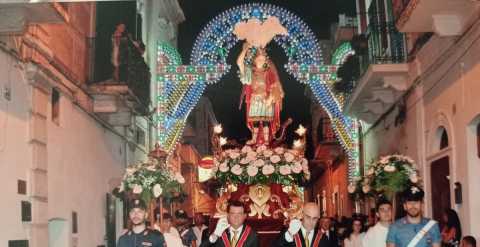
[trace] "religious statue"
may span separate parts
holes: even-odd
[[[253,47],[247,43],[245,43],[242,51],[238,58],[237,63],[240,69],[240,76],[243,86],[240,103],[241,105],[245,97],[247,122],[249,128],[252,132],[252,139],[246,144],[269,144],[273,136],[280,126],[280,113],[282,106],[282,102],[284,94],[280,80],[275,66],[266,53],[264,48]]]
[[[239,66],[240,80],[243,85],[240,103],[240,109],[245,98],[247,123],[248,127],[252,133],[252,137],[246,145],[263,144],[269,145],[280,126],[280,113],[284,96],[284,92],[275,66],[268,56],[265,48],[274,36],[279,34],[286,35],[287,31],[280,23],[276,17],[270,17],[263,22],[255,18],[237,24],[234,29],[235,35],[241,40],[245,40],[242,50],[237,59],[237,65]]]

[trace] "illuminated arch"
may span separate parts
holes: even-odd
[[[158,85],[157,114],[156,118],[159,129],[159,138],[161,146],[168,151],[172,149],[181,135],[186,119],[202,94],[207,84],[216,83],[230,68],[226,60],[230,51],[239,41],[232,32],[236,23],[253,18],[264,20],[270,16],[276,16],[283,26],[287,28],[289,35],[285,36],[276,36],[273,41],[282,47],[288,59],[285,69],[300,82],[309,85],[316,99],[322,106],[329,116],[338,140],[345,150],[349,158],[349,177],[351,178],[358,168],[357,159],[358,161],[356,122],[343,115],[340,104],[329,87],[327,81],[336,80],[336,70],[340,64],[324,65],[322,51],[314,34],[304,21],[286,9],[274,5],[257,3],[236,6],[220,14],[210,21],[197,37],[190,59],[191,65],[181,65],[179,56],[174,49],[164,44],[159,45]]]

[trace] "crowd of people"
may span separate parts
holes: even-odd
[[[417,247],[476,247],[476,239],[472,236],[462,236],[460,221],[455,211],[451,209],[446,209],[440,222],[424,217],[422,213],[424,193],[419,187],[412,186],[403,193],[403,207],[406,213],[404,217],[392,222],[392,203],[384,198],[378,200],[375,210],[375,221],[367,220],[367,216],[353,215],[350,219],[344,218],[339,221],[320,215],[320,209],[317,204],[309,202],[304,204],[302,219],[295,219],[291,220],[276,240],[270,243],[273,247]],[[163,214],[162,224],[156,225],[153,230],[146,227],[146,207],[142,201],[136,199],[129,215],[133,227],[121,236],[118,242],[118,247],[128,247],[147,246],[158,247],[162,246],[175,247],[259,247],[258,235],[254,229],[245,223],[247,213],[243,203],[238,201],[231,201],[227,208],[227,216],[218,220],[214,229],[209,229],[203,215],[196,214],[192,222],[184,210],[176,210],[174,217],[167,213]]]

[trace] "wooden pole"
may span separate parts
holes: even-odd
[[[151,200],[149,203],[149,211],[148,209],[149,216],[150,228],[154,229],[155,217],[154,213],[155,207],[156,205],[155,200]]]
[[[161,225],[163,222],[163,200],[161,196],[159,198],[159,210],[160,218],[159,216],[160,222]]]

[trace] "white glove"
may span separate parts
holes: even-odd
[[[226,229],[230,226],[228,222],[227,218],[221,218],[217,223],[216,227],[214,231],[214,235],[220,237]]]
[[[292,219],[294,220],[291,220],[289,225],[288,232],[289,232],[291,236],[295,235],[300,229],[302,225],[301,221],[297,219]]]

